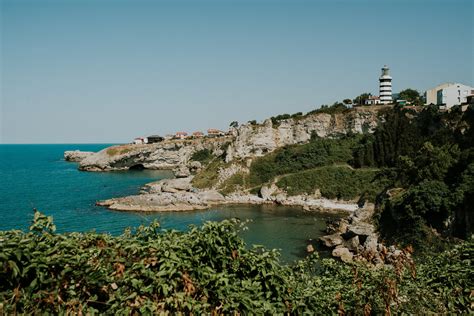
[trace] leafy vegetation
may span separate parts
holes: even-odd
[[[305,115],[317,114],[318,113],[335,114],[342,113],[349,111],[349,109],[344,103],[336,102],[334,104],[330,106],[326,105],[321,105],[319,108],[309,112]]]
[[[391,242],[410,243],[423,248],[431,244],[436,245],[436,239],[443,237],[453,237],[467,238],[471,235],[473,214],[471,205],[474,197],[474,108],[469,108],[463,113],[455,108],[449,113],[440,113],[436,107],[427,107],[418,114],[402,108],[397,108],[387,114],[386,122],[378,127],[373,135],[367,135],[354,150],[354,165],[358,167],[363,166],[375,166],[384,168],[390,181],[388,189],[403,188],[396,194],[389,194],[382,196],[379,202],[379,227],[385,238]]]
[[[188,232],[162,231],[156,222],[118,236],[94,233],[56,234],[51,219],[37,212],[29,233],[16,230],[0,232],[0,313],[5,314],[169,314],[301,314],[305,313],[318,314],[422,314],[471,313],[470,296],[474,278],[472,259],[474,255],[474,243],[469,241],[455,247],[450,251],[431,258],[415,267],[410,261],[400,260],[393,269],[371,269],[359,264],[343,264],[330,259],[320,260],[314,255],[293,265],[281,265],[277,251],[247,247],[238,234],[240,225],[237,221],[207,222],[201,228],[191,227]]]
[[[364,105],[366,100],[373,94],[369,93],[362,93],[362,94],[358,96],[353,100],[353,104],[356,105]]]
[[[408,88],[399,92],[399,99],[405,100],[416,106],[420,106],[424,104],[422,97],[418,91],[417,90]]]
[[[206,167],[194,176],[192,180],[192,184],[197,188],[210,188],[217,184],[218,178],[218,172],[221,167],[225,166],[225,163],[221,157],[216,157],[210,161]]]
[[[304,193],[313,194],[317,187],[320,191],[322,196],[333,199],[339,199],[350,200],[357,199],[362,196],[366,199],[373,202],[380,188],[384,186],[384,178],[377,177],[378,173],[377,169],[354,169],[344,166],[329,166],[312,169],[284,176],[277,182],[277,186],[285,190],[291,195],[295,195]]]
[[[309,143],[301,145],[294,145],[286,146],[271,153],[263,157],[257,158],[252,164],[250,168],[249,183],[252,186],[260,185],[271,180],[277,176],[337,163],[346,163],[352,159],[352,148],[357,142],[357,137],[349,137],[338,139],[325,139],[314,136]]]
[[[225,195],[235,192],[246,187],[247,177],[247,175],[241,172],[237,172],[226,180],[222,184],[220,188],[220,192]]]
[[[131,147],[127,145],[122,145],[124,146],[115,146],[108,148],[107,148],[106,152],[109,156],[113,156],[118,155],[125,154],[131,151],[132,149]]]
[[[213,154],[211,150],[207,149],[203,149],[193,153],[191,157],[191,160],[198,161],[205,164],[206,163],[210,162],[215,156]]]

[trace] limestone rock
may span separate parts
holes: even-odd
[[[191,175],[190,171],[187,167],[183,165],[176,169],[175,169],[174,173],[176,178],[186,178],[190,176]]]
[[[275,184],[271,184],[270,186],[265,185],[261,187],[260,191],[260,195],[263,199],[268,200],[270,200],[273,193],[274,194],[278,189],[278,188]]]
[[[195,172],[199,171],[202,167],[202,166],[201,162],[197,161],[191,161],[188,166],[190,171]]]
[[[359,236],[355,236],[351,238],[343,243],[348,249],[354,252],[358,252],[358,248],[360,244],[359,240]]]
[[[377,246],[378,246],[378,242],[377,237],[373,235],[369,235],[365,241],[363,246],[364,246],[365,251],[372,254],[378,253]]]
[[[307,142],[310,140],[312,133],[316,133],[319,137],[328,137],[342,135],[349,133],[362,133],[365,131],[373,132],[380,120],[378,113],[379,109],[374,107],[373,109],[361,108],[355,108],[346,113],[331,114],[323,113],[316,113],[297,120],[291,118],[279,121],[278,125],[273,125],[271,121],[267,119],[261,124],[254,125],[250,124],[244,124],[238,127],[235,132],[235,140],[229,147],[226,152],[226,161],[231,161],[237,158],[242,158],[260,156],[273,151],[277,148],[287,145]]]
[[[161,188],[163,192],[166,192],[175,193],[178,191],[188,191],[192,189],[191,180],[190,176],[186,178],[166,179],[161,181]]]
[[[354,224],[350,225],[349,226],[346,233],[344,237],[347,239],[352,238],[352,237],[357,235],[366,237],[370,235],[374,234],[374,226],[368,223],[361,222],[361,223]]]
[[[335,248],[332,252],[332,256],[337,257],[338,257],[344,262],[348,263],[353,261],[353,255],[348,248],[340,247],[342,248]]]
[[[94,152],[75,150],[73,151],[65,151],[64,154],[64,158],[66,161],[75,162],[80,162],[89,156],[93,155],[95,153]]]
[[[225,197],[222,194],[215,190],[205,190],[207,191],[199,192],[199,197],[203,200],[209,202],[214,202],[225,201]]]
[[[336,233],[335,234],[323,236],[318,239],[327,247],[331,248],[342,244],[344,240],[343,239],[340,234]]]

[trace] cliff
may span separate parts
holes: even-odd
[[[244,124],[232,130],[233,136],[214,138],[207,138],[191,140],[172,140],[154,144],[138,145],[123,145],[110,147],[84,158],[80,163],[79,169],[87,171],[101,171],[124,170],[134,168],[159,169],[172,169],[188,165],[192,153],[205,149],[211,150],[217,156],[224,154],[226,162],[237,160],[262,156],[280,147],[287,145],[304,143],[309,141],[312,134],[322,137],[336,137],[340,135],[373,132],[381,120],[380,111],[385,107],[361,107],[334,114],[317,113],[298,118],[292,118],[280,121],[274,124],[269,118],[261,124]]]
[[[80,162],[79,169],[86,171],[103,171],[124,170],[138,168],[163,170],[172,169],[181,166],[185,166],[194,152],[205,149],[212,151],[216,155],[223,155],[222,147],[233,139],[225,136],[220,138],[216,138],[189,140],[179,140],[165,141],[160,143],[139,145],[133,144],[120,145],[107,148],[87,157]]]
[[[226,159],[227,162],[237,159],[262,156],[282,146],[296,144],[308,143],[313,133],[322,138],[330,138],[348,134],[369,133],[373,132],[380,122],[381,118],[379,112],[386,107],[361,107],[348,110],[342,113],[329,114],[325,113],[318,113],[299,118],[293,118],[282,120],[275,124],[269,119],[265,120],[262,124],[256,125],[246,124],[242,125],[235,131],[236,137],[227,150]]]

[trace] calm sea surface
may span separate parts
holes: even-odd
[[[90,231],[106,232],[119,235],[126,227],[135,227],[158,218],[163,228],[185,230],[191,224],[199,225],[206,221],[217,221],[234,217],[251,220],[246,231],[241,234],[249,244],[261,244],[268,248],[281,248],[283,260],[288,262],[303,256],[308,239],[315,239],[321,235],[325,225],[325,220],[334,216],[313,213],[309,214],[298,208],[259,206],[245,206],[221,207],[205,211],[180,212],[153,214],[114,212],[94,205],[97,200],[123,196],[137,193],[142,184],[170,176],[169,173],[151,170],[98,173],[77,171],[77,164],[63,161],[63,153],[67,150],[97,151],[110,145],[98,144],[84,145],[63,144],[59,145],[0,145],[0,230],[19,229],[27,229],[32,218],[34,207],[53,218],[59,232]]]

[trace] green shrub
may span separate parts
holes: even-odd
[[[324,198],[336,199],[334,198],[349,200],[356,199],[362,196],[371,201],[374,201],[376,195],[383,186],[383,179],[377,178],[378,171],[373,169],[352,169],[346,166],[328,166],[304,171],[282,177],[277,183],[278,187],[286,190],[291,195],[296,195],[305,193],[309,194],[313,194],[318,188]]]
[[[246,179],[245,179],[247,175],[241,172],[238,172],[233,175],[226,180],[220,187],[220,192],[225,195],[227,195],[236,191],[240,189],[242,189],[246,187]]]
[[[191,157],[191,160],[198,161],[202,163],[206,163],[213,159],[214,157],[211,150],[207,149],[203,149],[193,153]]]
[[[339,139],[330,139],[313,137],[309,143],[301,145],[292,145],[281,148],[263,157],[257,158],[252,164],[250,168],[249,183],[252,186],[256,186],[271,180],[277,176],[332,164],[337,163],[346,163],[352,159],[352,148],[358,141],[361,136],[353,136]]]
[[[218,180],[218,170],[222,167],[226,165],[223,160],[219,158],[214,158],[205,168],[196,174],[192,180],[192,184],[197,188],[210,188],[216,185]]]
[[[470,292],[472,288],[474,247],[472,240],[456,247],[452,251],[430,258],[418,266],[416,279],[413,267],[402,261],[395,269],[371,269],[359,264],[346,265],[330,259],[320,260],[314,255],[291,266],[280,264],[278,252],[258,248],[248,248],[238,235],[239,225],[237,221],[207,222],[201,228],[191,227],[188,232],[162,231],[156,222],[116,236],[92,232],[84,233],[55,234],[51,220],[40,214],[35,216],[34,231],[26,232],[16,230],[0,232],[0,313],[5,314],[247,314],[352,314],[424,314],[471,313]]]

